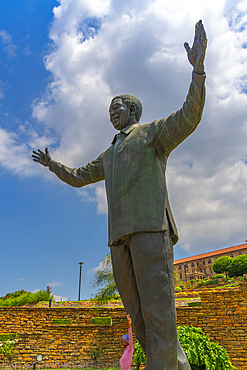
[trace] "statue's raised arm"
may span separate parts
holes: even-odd
[[[201,20],[198,20],[200,21],[196,23],[195,28],[195,32],[194,41],[191,49],[187,42],[184,43],[184,46],[187,52],[188,59],[190,63],[194,68],[194,72],[195,72],[199,74],[203,74],[204,72],[204,65],[205,53],[207,45],[207,39],[205,30],[203,24]]]

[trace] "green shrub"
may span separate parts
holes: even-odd
[[[242,276],[247,273],[247,255],[240,255],[232,259],[232,263],[230,265],[227,270],[228,275],[230,278],[236,276]]]
[[[185,282],[181,281],[180,280],[179,286],[182,290],[186,288],[186,286]]]
[[[188,302],[188,307],[201,307],[202,305],[200,301],[196,301],[198,302]]]
[[[233,259],[231,257],[227,256],[223,256],[216,259],[212,266],[214,272],[219,274],[220,273],[227,272],[228,268],[231,264]]]
[[[177,286],[176,288],[175,286],[175,291],[181,291],[183,289],[179,286]]]
[[[226,350],[221,347],[216,343],[212,343],[206,335],[203,332],[200,328],[197,328],[185,326],[178,326],[177,330],[178,332],[178,338],[183,348],[191,366],[192,370],[232,370],[233,368]]]
[[[72,325],[72,319],[52,319],[52,325]]]
[[[133,359],[136,365],[136,369],[139,369],[140,365],[143,364],[145,365],[146,363],[146,355],[142,347],[138,341],[137,340],[134,347],[133,358]]]
[[[13,350],[14,346],[17,341],[17,333],[13,333],[9,334],[1,334],[0,337],[0,354],[6,355],[7,356],[10,361],[14,353],[16,353],[17,352]]]
[[[233,370],[233,368],[226,350],[221,347],[216,343],[212,343],[206,335],[203,332],[200,328],[197,328],[185,326],[178,326],[177,331],[179,340],[182,346],[190,364],[192,370]],[[137,341],[134,347],[133,359],[136,364],[138,370],[141,364],[146,364],[146,355],[139,342]]]
[[[0,334],[0,342],[9,341],[11,341],[17,338],[17,333],[2,333],[4,334]]]
[[[0,299],[0,306],[21,306],[27,303],[36,303],[40,301],[48,301],[53,298],[53,295],[47,290],[41,290],[35,293],[26,292],[16,296],[12,296],[13,293],[7,294],[11,296]]]
[[[92,317],[91,324],[94,325],[112,325],[112,318],[110,317],[94,317],[93,319]]]
[[[18,290],[20,291],[16,291],[12,293],[7,293],[4,297],[0,297],[0,301],[2,299],[6,300],[4,299],[15,298],[21,296],[22,294],[26,294],[27,292],[24,290]]]

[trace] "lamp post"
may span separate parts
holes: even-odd
[[[80,267],[79,280],[79,288],[78,301],[80,301],[80,297],[81,283],[81,272],[83,263],[81,262],[79,263]]]
[[[38,362],[42,361],[43,357],[43,355],[42,354],[38,354],[36,357],[36,360],[33,364],[33,370],[36,370],[36,366],[37,362]]]
[[[184,263],[184,267],[185,275],[185,282],[187,282],[186,269],[186,263]]]

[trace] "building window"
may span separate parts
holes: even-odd
[[[233,254],[229,254],[231,255],[229,256],[233,258]]]
[[[194,263],[192,261],[191,266],[192,267],[194,267]]]
[[[181,270],[181,265],[179,265],[178,269]]]
[[[203,265],[205,265],[205,261],[203,261]]]
[[[208,259],[208,264],[210,264],[211,263],[211,259]]]
[[[197,266],[199,266],[199,262],[197,262]]]
[[[180,273],[180,279],[182,279],[182,273]]]
[[[238,255],[241,255],[243,253],[239,252]]]
[[[210,268],[210,273],[213,273],[211,266]]]

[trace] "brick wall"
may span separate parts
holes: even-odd
[[[117,365],[122,353],[120,342],[121,336],[127,332],[127,323],[124,309],[120,308],[14,308],[0,308],[0,334],[17,332],[19,341],[15,346],[17,353],[13,356],[12,363],[31,365],[38,353],[42,353],[44,357],[43,364],[55,367],[62,363],[77,364],[91,363],[90,354],[93,348],[102,346],[102,354],[99,359],[99,365]],[[197,327],[201,327],[206,335],[226,349],[236,370],[247,370],[247,285],[243,284],[236,289],[214,290],[206,291],[201,294],[202,307],[177,307],[177,325],[191,325]],[[106,326],[91,325],[91,317],[112,317],[112,326]],[[72,325],[52,325],[52,319],[72,319]],[[0,354],[0,367],[9,363],[4,356]]]

